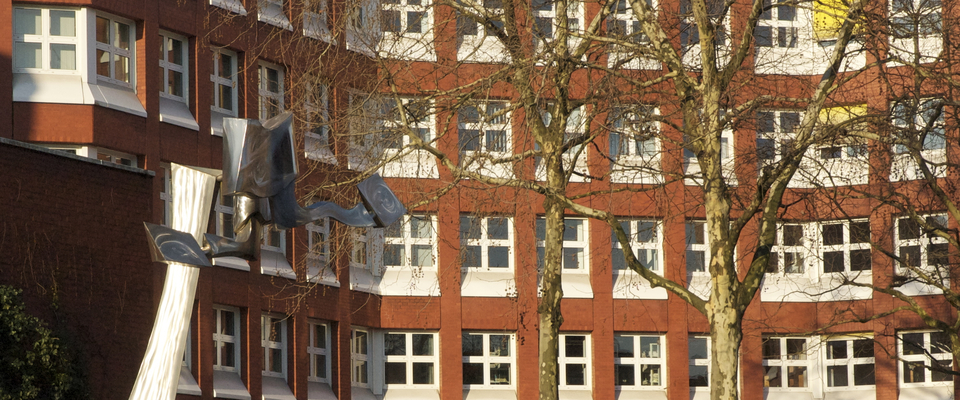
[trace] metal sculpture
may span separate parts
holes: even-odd
[[[353,227],[386,227],[398,220],[407,210],[378,174],[374,174],[357,185],[362,202],[349,210],[331,202],[318,202],[302,208],[295,199],[295,183],[298,173],[292,135],[292,114],[287,112],[263,122],[249,119],[224,119],[223,171],[173,165],[171,184],[173,194],[174,212],[170,228],[145,222],[153,261],[169,264],[160,305],[146,353],[130,398],[134,400],[175,399],[180,365],[189,326],[190,310],[195,296],[199,267],[211,266],[210,258],[234,256],[254,261],[261,241],[262,226],[273,226],[279,229],[289,229],[328,217]],[[234,198],[234,239],[205,233],[214,196],[213,185],[220,180],[222,195]]]

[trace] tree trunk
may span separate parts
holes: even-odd
[[[718,296],[718,292],[714,291],[713,295],[718,297],[710,306],[708,317],[711,329],[711,349],[712,355],[710,376],[711,394],[711,400],[734,400],[738,398],[738,379],[739,351],[742,341],[742,313],[739,311],[740,307],[733,296]]]
[[[559,342],[559,329],[563,321],[560,306],[563,295],[561,284],[563,235],[564,224],[563,217],[564,205],[547,197],[544,201],[545,217],[545,232],[542,286],[542,295],[538,309],[539,319],[539,399],[544,400],[558,400],[559,369],[558,364]],[[553,152],[543,159],[547,170],[547,185],[554,188],[564,188],[564,177],[562,172],[561,157]]]

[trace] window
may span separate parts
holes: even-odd
[[[216,231],[217,235],[227,238],[232,239],[235,237],[234,226],[234,214],[235,210],[234,205],[235,196],[228,196],[223,194],[223,185],[217,195],[217,203],[214,208],[217,218]]]
[[[433,216],[413,214],[404,216],[392,225],[384,229],[385,242],[384,247],[383,261],[385,267],[404,267],[431,268],[435,267],[436,229],[436,222]]]
[[[562,234],[563,245],[562,254],[562,267],[565,272],[588,272],[588,267],[587,263],[589,259],[587,252],[589,244],[587,237],[587,225],[586,220],[574,218],[564,218],[563,222],[564,226]],[[542,270],[544,261],[544,244],[546,232],[546,220],[542,217],[536,220],[536,237],[538,241],[538,268]]]
[[[278,230],[271,226],[265,226],[263,229],[263,234],[261,248],[263,250],[281,254],[286,254],[286,230]]]
[[[209,0],[209,4],[241,15],[246,15],[247,13],[245,9],[242,4],[241,0]]]
[[[660,224],[654,220],[629,220],[621,222],[621,226],[630,241],[630,245],[634,252],[636,259],[646,268],[657,273],[662,273],[659,252],[661,245]],[[615,234],[612,233],[612,267],[614,271],[624,270],[628,269],[626,263],[623,250]]]
[[[103,15],[96,15],[96,72],[100,80],[120,85],[132,89],[134,68],[132,64],[134,51],[135,35],[132,22]]]
[[[560,376],[560,389],[588,389],[591,385],[590,379],[591,373],[590,362],[591,358],[590,351],[590,336],[587,334],[561,334],[559,347],[558,364]]]
[[[820,250],[824,273],[836,273],[866,271],[871,271],[870,228],[870,221],[839,221],[821,224],[821,245]]]
[[[14,44],[13,55],[14,72],[41,72],[78,74],[78,46],[80,42],[78,34],[78,10],[18,7],[13,7],[13,40]]]
[[[309,327],[310,331],[309,344],[307,347],[307,351],[310,362],[310,373],[307,380],[324,383],[330,383],[330,360],[328,356],[330,347],[330,328],[328,324],[317,322],[310,322]]]
[[[694,20],[691,2],[688,0],[681,0],[680,5],[680,35],[681,45],[685,48],[700,45],[699,31]],[[725,24],[721,24],[726,17],[725,2],[720,0],[706,0],[707,14],[716,27],[715,47],[723,47],[726,43],[726,38],[727,34]]]
[[[470,152],[506,153],[511,151],[510,113],[505,102],[491,102],[463,106],[458,111],[459,147],[461,155]]]
[[[495,36],[495,33],[490,31],[488,27],[465,15],[457,15],[457,32],[458,38],[469,36],[475,37],[480,36],[479,32],[484,31],[487,36]],[[501,30],[503,29],[503,24],[501,17],[503,10],[503,5],[501,0],[482,0],[482,8],[471,9],[471,11],[480,13],[481,17],[486,17],[487,21]]]
[[[303,25],[304,35],[316,39],[331,41],[332,39],[327,17],[326,0],[304,0]]]
[[[897,219],[896,241],[897,245],[897,256],[899,257],[898,272],[907,275],[913,273],[914,269],[928,272],[933,272],[935,276],[945,277],[948,272],[946,268],[949,262],[949,245],[945,239],[936,235],[927,228],[946,229],[947,225],[947,217],[944,213],[923,217],[927,226],[923,227],[914,219],[907,217]]]
[[[462,268],[482,268],[486,269],[501,268],[507,269],[512,267],[512,219],[505,217],[488,217],[460,216],[460,233],[462,256]]]
[[[213,338],[215,350],[214,365],[214,370],[233,372],[240,373],[240,313],[239,309],[233,307],[219,306],[214,306],[215,320],[216,326],[213,334]]]
[[[328,85],[317,83],[314,78],[307,78],[308,81],[305,86],[307,93],[304,99],[304,107],[306,115],[306,120],[307,128],[304,135],[304,148],[306,156],[313,159],[324,159],[320,152],[329,152],[329,106]]]
[[[706,222],[702,221],[687,221],[685,228],[686,244],[686,268],[687,274],[695,274],[707,272],[707,265],[709,261],[709,249],[705,232]]]
[[[627,335],[619,334],[614,337],[615,382],[622,389],[632,388],[639,389],[665,388],[666,383],[665,375],[666,367],[663,342],[664,336],[642,335]]]
[[[399,333],[389,332],[384,334],[384,382],[387,387],[417,387],[425,385],[435,386],[437,384],[436,377],[438,362],[436,347],[437,334],[433,333]]]
[[[368,372],[369,368],[368,364],[369,360],[368,356],[369,342],[368,332],[365,329],[355,328],[351,330],[351,382],[353,386],[368,387],[369,381]]]
[[[836,43],[841,28],[849,13],[849,3],[842,0],[824,0],[816,2],[813,6],[814,15],[813,19],[814,37],[824,45],[832,45]],[[862,32],[862,27],[855,27],[854,33]],[[861,24],[858,21],[857,25]]]
[[[860,159],[865,160],[868,154],[867,147],[861,140],[852,136],[850,132],[867,130],[863,124],[849,122],[853,120],[865,116],[867,111],[866,106],[859,105],[855,106],[823,108],[818,118],[822,129],[833,129],[831,137],[838,137],[834,144],[818,148],[820,160],[843,159]],[[842,173],[839,170],[830,172]]]
[[[944,108],[943,99],[926,99],[918,102],[909,99],[895,102],[892,106],[893,124],[896,128],[895,140],[899,143],[894,145],[894,153],[899,154],[907,153],[911,148],[924,151],[929,150],[942,150],[946,148]]]
[[[321,218],[305,225],[308,235],[308,246],[309,256],[316,258],[325,263],[329,254],[329,218]]]
[[[265,23],[284,29],[289,30],[293,29],[292,25],[284,12],[284,7],[283,0],[258,0],[258,20]]]
[[[428,143],[433,140],[431,110],[432,106],[429,101],[415,99],[403,98],[399,107],[394,99],[385,99],[382,103],[383,126],[384,130],[384,148],[399,150],[411,144],[411,139],[406,133],[406,127],[423,142]],[[404,126],[404,117],[407,121]]]
[[[810,242],[804,232],[805,225],[788,223],[779,224],[775,239],[775,243],[768,262],[767,273],[802,274],[805,272],[805,255]]]
[[[872,338],[864,338],[850,338],[827,340],[825,348],[827,388],[838,388],[875,385],[875,370],[874,343]]]
[[[615,38],[628,41],[635,44],[644,44],[649,42],[649,38],[643,33],[640,21],[637,20],[630,4],[627,0],[617,0],[616,4],[608,18],[607,23],[607,34]],[[647,5],[653,8],[652,0],[646,0]]]
[[[535,43],[552,41],[557,34],[556,30],[563,29],[560,25],[560,17],[563,11],[556,9],[557,2],[550,0],[532,0],[532,6],[534,22],[533,33],[535,39]],[[578,1],[568,1],[567,18],[567,25],[566,30],[570,33],[574,33],[580,31],[581,10],[580,12],[581,3]]]
[[[188,72],[188,52],[186,39],[181,36],[161,31],[160,35],[161,51],[159,61],[160,64],[161,96],[182,102],[187,103],[189,83]]]
[[[796,131],[799,127],[802,113],[797,111],[770,111],[757,112],[757,137],[756,142],[759,167],[764,167],[778,162],[788,155],[793,148]]]
[[[351,235],[352,243],[350,257],[350,264],[351,268],[356,268],[373,272],[373,263],[371,262],[370,251],[370,231],[366,228],[351,228]]]
[[[892,0],[890,4],[890,34],[896,38],[911,38],[935,35],[939,35],[943,32],[941,12],[941,0]]]
[[[898,357],[901,361],[900,366],[900,383],[904,386],[913,386],[936,385],[940,383],[946,385],[952,385],[953,380],[952,369],[952,356],[950,350],[950,340],[948,336],[940,332],[901,332],[898,336]]]
[[[282,67],[261,61],[258,66],[259,80],[259,119],[265,120],[278,115],[284,110],[284,71]]]
[[[689,374],[689,385],[691,388],[698,387],[708,387],[710,382],[710,341],[709,337],[697,336],[691,336],[688,340]]]
[[[791,337],[764,337],[762,344],[762,352],[764,372],[764,387],[775,388],[804,388],[808,386],[808,339]]]
[[[173,214],[173,210],[172,205],[173,201],[171,188],[172,172],[170,164],[164,162],[160,167],[161,178],[163,182],[162,184],[163,188],[160,194],[160,198],[163,205],[163,214],[162,225],[169,227],[171,226]]]
[[[610,133],[610,157],[616,159],[625,156],[655,157],[659,155],[659,141],[656,136],[659,132],[658,123],[653,119],[658,113],[657,109],[651,106],[618,107],[612,112],[612,129]]]
[[[213,83],[213,100],[211,104],[211,110],[224,115],[235,117],[238,115],[237,101],[238,71],[237,67],[238,63],[236,52],[221,48],[213,48],[213,68],[211,76],[211,80]],[[217,121],[217,125],[221,125],[220,121]]]
[[[422,0],[385,0],[380,2],[381,10],[381,25],[383,32],[390,32],[400,34],[425,33],[430,23],[423,18],[427,15],[427,8],[422,2]]]
[[[512,366],[514,362],[515,344],[515,338],[513,334],[505,333],[463,333],[462,338],[463,372],[463,385],[471,388],[482,387],[513,386],[513,371]]]
[[[764,0],[764,12],[760,15],[760,20],[754,31],[755,42],[758,47],[773,47],[792,48],[797,47],[797,38],[798,40],[797,28],[794,24],[797,19],[797,8],[793,5],[784,4],[772,5],[772,0]]]
[[[261,321],[263,356],[263,375],[284,378],[286,377],[287,337],[286,327],[287,325],[286,317],[267,314],[261,315]]]

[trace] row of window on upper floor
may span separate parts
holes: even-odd
[[[851,334],[818,337],[764,335],[761,346],[763,375],[759,377],[767,389],[795,391],[875,390],[875,342],[871,334]],[[425,398],[438,397],[440,367],[438,333],[429,331],[392,331],[351,326],[349,350],[351,384],[354,391],[369,391],[378,396],[392,390],[427,389],[419,394]],[[465,331],[461,337],[463,383],[465,390],[516,390],[517,364],[516,334],[511,332],[479,332]],[[666,336],[659,334],[617,332],[614,337],[613,348],[615,385],[619,391],[666,389],[668,380]],[[896,350],[899,388],[904,389],[919,387],[952,387],[952,365],[948,340],[942,333],[926,331],[902,331],[897,333]],[[214,397],[231,394],[249,397],[241,380],[243,337],[240,308],[218,305],[214,309]],[[291,378],[288,366],[295,350],[290,344],[289,316],[264,312],[261,316],[262,375],[265,398],[291,393],[287,383]],[[594,347],[589,333],[567,332],[560,335],[558,360],[560,390],[591,390]],[[310,319],[307,347],[310,398],[322,398],[321,391],[329,392],[334,373],[331,361],[336,358],[331,345],[332,323]],[[708,387],[710,379],[710,339],[703,336],[690,336],[688,340],[689,384],[692,389]],[[191,378],[190,345],[185,350],[181,389],[189,387],[182,380]]]

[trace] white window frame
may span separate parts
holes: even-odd
[[[563,273],[584,273],[588,274],[590,270],[589,265],[589,224],[587,219],[564,217],[563,243],[562,266]],[[538,270],[543,270],[544,264],[545,228],[546,221],[544,217],[538,217],[536,221],[536,229],[537,245],[538,259],[537,257]],[[577,239],[567,240],[568,233],[574,233]],[[572,253],[580,253],[572,257],[568,258],[568,249]],[[568,267],[569,265],[575,263],[575,267]]]
[[[314,221],[305,225],[307,231],[308,241],[307,257],[315,259],[325,265],[329,261],[330,249],[329,251],[330,237],[330,222],[329,218],[322,218],[322,219]]]
[[[556,2],[549,0],[532,0],[531,9],[533,16],[531,31],[533,35],[535,43],[539,48],[543,48],[544,42],[553,42],[557,35],[557,31],[561,28],[558,23],[558,13],[556,9]],[[568,28],[567,29],[570,34],[568,37],[568,44],[573,45],[578,42],[574,35],[583,29],[584,17],[583,2],[576,0],[572,0],[567,3]],[[543,28],[549,23],[550,32],[542,32]]]
[[[286,230],[276,230],[271,226],[264,226],[261,244],[261,250],[274,252],[286,256]]]
[[[284,0],[258,0],[258,21],[290,31],[294,29],[284,10]]]
[[[366,328],[354,327],[351,330],[350,347],[351,373],[351,385],[356,387],[369,388],[370,382],[370,365],[371,359],[370,355],[371,345],[371,333]]]
[[[171,187],[172,177],[172,169],[170,163],[161,163],[159,168],[160,170],[162,182],[162,190],[159,196],[163,206],[162,225],[170,227],[172,223],[173,213],[173,200]]]
[[[705,276],[709,275],[709,271],[710,259],[709,236],[707,232],[707,222],[704,220],[687,220],[685,223],[685,234],[686,252],[685,271],[688,276]],[[702,253],[703,265],[701,269],[690,270],[691,261],[690,257],[698,253]],[[698,225],[702,231],[700,240],[696,238]]]
[[[934,276],[946,279],[948,269],[931,263],[932,253],[939,250],[930,249],[934,246],[943,248],[943,256],[948,257],[950,249],[947,239],[934,235],[925,233],[921,227],[917,224],[918,233],[917,237],[903,238],[905,231],[901,224],[908,223],[916,223],[909,217],[901,217],[896,219],[895,239],[896,247],[896,254],[900,261],[896,263],[896,270],[899,275],[914,276],[914,272],[902,264],[917,260],[908,260],[910,254],[905,254],[905,248],[916,247],[915,254],[920,255],[919,265],[914,265],[922,271],[930,273]],[[947,214],[935,214],[923,215],[927,223],[947,228],[948,219]]]
[[[615,0],[618,4],[613,7],[608,17],[606,28],[607,35],[617,39],[624,40],[637,45],[649,43],[649,38],[643,33],[640,21],[636,19],[636,15],[632,9],[632,4],[626,0]],[[647,3],[652,9],[657,10],[652,0],[646,0]]]
[[[617,389],[622,390],[662,390],[666,388],[667,380],[665,336],[661,335],[637,334],[614,334],[614,378]],[[621,384],[619,370],[620,366],[632,368],[633,372],[632,377],[634,384],[630,385]],[[618,352],[620,344],[630,343],[630,357],[627,352]],[[643,349],[643,344],[647,344],[648,349]],[[649,342],[655,340],[655,344]]]
[[[775,47],[784,48],[798,48],[800,39],[799,14],[802,10],[794,6],[784,5],[773,5],[771,0],[763,0],[764,11],[760,16],[754,34],[756,46],[771,48]],[[759,39],[762,31],[769,30],[770,45],[762,45]],[[792,18],[789,12],[785,13],[783,12],[792,8]]]
[[[848,336],[842,337],[824,338],[824,354],[823,358],[824,368],[823,379],[825,391],[837,391],[870,388],[875,387],[876,375],[874,347],[874,339],[869,336]],[[865,384],[856,384],[856,366],[870,365],[875,383]],[[846,380],[846,385],[837,385],[830,372],[832,368],[836,368],[839,374],[843,375]],[[833,354],[834,346],[843,346],[842,358]],[[857,350],[857,343],[861,346],[869,346],[869,355]]]
[[[920,146],[919,155],[925,162],[935,177],[944,177],[947,169],[941,164],[946,162],[946,137],[945,116],[947,111],[942,98],[921,98],[918,103],[915,99],[905,99],[892,102],[890,108],[892,117],[893,135],[894,140],[903,141]],[[923,174],[906,145],[896,143],[892,146],[893,154],[893,164],[891,168],[891,181],[897,181],[923,179]],[[937,120],[931,121],[938,107],[942,107]],[[926,135],[922,143],[917,140],[922,132]],[[926,125],[930,124],[929,131]]]
[[[558,368],[559,372],[559,390],[590,390],[592,387],[592,372],[591,335],[588,333],[565,333],[559,336]],[[583,337],[583,354],[579,357],[567,354],[567,340],[578,337]],[[582,366],[583,370],[583,384],[570,384],[570,367],[576,368],[576,366]]]
[[[216,217],[216,235],[231,239],[235,238],[233,218],[235,214],[233,196],[225,196],[223,193],[223,185],[217,193],[217,201],[214,206],[214,210]],[[227,215],[229,215],[229,224],[227,220]]]
[[[242,344],[242,331],[240,323],[240,308],[220,305],[214,305],[213,308],[215,314],[213,338],[214,344],[214,351],[213,370],[220,371],[232,372],[240,374],[241,368],[240,348]],[[234,348],[234,358],[235,366],[229,366],[223,365],[222,353],[221,349],[226,343],[233,344]],[[224,323],[225,318],[230,318],[226,313],[232,313],[235,334],[233,335],[223,332],[225,328]]]
[[[506,110],[511,106],[505,101],[485,101],[464,106],[458,113],[458,150],[462,157],[479,153],[487,153],[497,156],[505,156],[512,152],[512,143],[511,112]],[[476,131],[476,149],[465,149],[465,139],[466,131]],[[488,143],[487,136],[491,132],[503,132],[502,145]],[[473,121],[465,116],[469,109],[477,110],[477,120]],[[494,142],[499,141],[495,136]],[[503,147],[497,150],[496,147]]]
[[[793,148],[793,142],[796,136],[796,130],[802,120],[804,113],[800,110],[762,110],[757,113],[757,136],[756,141],[758,166],[762,171],[763,167],[779,163]]]
[[[132,21],[96,11],[95,16],[97,20],[102,18],[108,22],[108,43],[100,42],[98,38],[94,37],[95,49],[91,53],[96,54],[100,51],[110,55],[109,70],[108,75],[101,75],[98,68],[100,56],[95,56],[93,67],[99,81],[121,86],[135,91],[136,79],[136,24]],[[117,77],[115,56],[124,57],[129,61],[127,65],[128,73],[126,79],[121,79]],[[129,45],[129,49],[119,48],[119,35],[117,27],[124,24],[127,28],[127,38]]]
[[[437,219],[435,215],[423,214],[409,214],[404,216],[393,225],[384,229],[384,268],[406,268],[429,269],[433,270],[437,268]],[[414,263],[413,246],[428,246],[430,250],[429,265],[424,265],[423,260],[418,263]],[[387,255],[391,252],[390,247],[399,246],[402,250],[399,264],[387,264]],[[424,222],[428,225],[428,232],[419,232],[417,237],[413,237],[414,232],[412,225],[413,219]],[[419,237],[419,234],[429,233],[429,237]],[[394,233],[398,236],[390,236]]]
[[[327,0],[304,0],[303,23],[303,35],[310,38],[322,40],[327,42],[336,43],[333,39],[330,30],[328,19]]]
[[[662,222],[652,219],[630,219],[621,221],[621,225],[629,239],[630,246],[637,260],[649,270],[659,275],[663,275],[662,244]],[[633,272],[626,264],[622,246],[611,229],[612,240],[611,265],[615,274],[628,272]]]
[[[813,370],[813,354],[811,350],[811,339],[807,337],[796,337],[764,336],[762,348],[762,365],[764,369],[764,389],[779,391],[809,391],[811,386],[811,374]],[[803,350],[799,353],[788,353],[788,342],[803,341]],[[803,381],[801,386],[791,385],[790,374],[797,371],[802,371]],[[774,354],[767,355],[767,343],[776,343],[778,347],[778,353],[774,359]],[[775,377],[780,379],[780,386],[769,386],[770,371],[777,371]]]
[[[861,242],[853,243],[852,226],[855,224],[862,227],[865,222],[869,234],[870,225],[869,220],[859,219],[852,220],[826,221],[819,223],[818,227],[819,243],[818,249],[821,269],[819,270],[825,274],[872,274],[872,257],[871,246],[869,236],[866,242]],[[829,226],[835,225],[842,225],[842,243],[838,244],[829,245],[825,243],[824,230]],[[826,271],[827,266],[826,253],[833,253],[842,252],[843,256],[843,271]],[[855,251],[859,254],[866,254],[870,268],[855,270],[852,269],[852,257]]]
[[[641,117],[641,115],[650,115],[655,116],[659,115],[659,109],[653,106],[638,104],[636,105],[623,105],[614,109],[611,114],[610,149],[610,159],[617,160],[624,158],[630,158],[659,159],[660,151],[660,141],[657,135],[660,133],[659,124],[655,119]],[[646,139],[641,140],[645,135]]]
[[[306,128],[304,131],[304,149],[306,157],[312,159],[321,160],[328,159],[320,153],[330,152],[329,145],[329,134],[330,130],[329,121],[329,86],[325,84],[316,83],[315,78],[307,77],[305,86],[307,94],[304,97],[304,110],[306,114]]]
[[[382,102],[382,124],[386,138],[384,148],[390,150],[399,151],[411,145],[410,137],[403,132],[404,126],[399,113],[402,109],[407,119],[407,126],[410,130],[415,131],[423,142],[429,143],[436,139],[433,106],[432,101],[416,98],[400,98],[402,108],[397,108],[396,100],[386,97]],[[422,108],[423,115],[418,119],[410,109]]]
[[[946,347],[935,347],[933,342],[934,336],[941,333],[936,331],[902,331],[897,333],[898,383],[901,388],[916,387],[947,386],[953,386],[953,375],[944,374],[946,379],[933,382],[933,372],[930,368],[935,360],[946,367],[952,364],[952,356],[949,349],[949,339],[944,336],[945,343],[941,345]],[[923,343],[916,343],[923,354],[905,354],[904,335],[921,334]],[[905,382],[906,369],[906,363],[917,364],[922,364],[923,382]],[[937,349],[941,352],[934,353]]]
[[[465,214],[461,215],[460,225],[461,250],[465,255],[468,248],[477,248],[480,253],[480,261],[479,266],[463,266],[464,269],[471,270],[513,272],[515,263],[513,259],[514,247],[513,217],[504,216],[477,217]],[[489,253],[492,248],[507,248],[507,267],[491,267]],[[503,220],[506,225],[507,233],[507,238],[489,238],[489,224],[497,219]],[[473,238],[465,237],[464,226],[464,221],[468,218],[472,221],[480,221],[479,227],[471,221],[471,225],[477,227],[479,238]]]
[[[159,61],[162,85],[161,87],[160,96],[166,98],[188,104],[190,83],[189,76],[189,42],[186,37],[162,30],[159,33],[161,41],[161,53]],[[169,91],[171,82],[169,81],[171,73],[178,73],[182,76],[181,81],[180,90],[183,95],[179,96]],[[182,63],[178,64],[168,58],[173,50],[168,46],[172,46],[171,41],[176,41],[180,42],[180,55]]]
[[[226,10],[238,14],[243,15],[247,15],[247,12],[242,3],[241,0],[209,0],[209,4]]]
[[[381,27],[384,34],[392,34],[398,36],[416,36],[423,35],[432,29],[432,22],[431,24],[432,15],[430,5],[427,0],[418,0],[414,1],[406,0],[383,0],[379,2],[380,8]],[[394,13],[397,13],[398,19],[396,26],[387,22],[387,16]],[[417,22],[420,26],[419,31],[409,31],[412,25],[411,22]],[[396,29],[388,30],[392,28]]]
[[[709,336],[692,335],[688,337],[688,349],[689,367],[692,373],[692,368],[706,368],[706,385],[693,385],[691,378],[690,390],[708,390],[711,379],[711,362],[710,358],[711,354],[711,340]],[[705,358],[693,358],[690,349],[694,340],[699,341],[703,341],[705,344]],[[689,376],[693,375],[691,372]]]
[[[275,105],[277,115],[283,112],[285,108],[284,98],[285,92],[285,70],[282,66],[261,60],[258,63],[258,102],[259,118],[264,121],[276,115],[270,115],[271,102]],[[271,71],[276,72],[277,76],[276,86],[276,91],[271,89],[271,82],[269,78]]]
[[[307,348],[310,366],[308,377],[308,381],[331,384],[331,351],[330,324],[325,322],[313,321],[309,321],[308,325],[310,330]],[[322,343],[318,343],[318,339],[316,336],[317,330],[321,330],[323,333]],[[318,366],[321,362],[324,374],[323,377],[318,376]],[[323,347],[317,347],[318,344]]]
[[[384,333],[384,352],[383,356],[384,368],[384,385],[385,389],[404,388],[412,389],[433,388],[439,389],[439,360],[438,337],[437,333],[420,331],[421,332],[402,332],[389,331]],[[403,364],[405,372],[404,383],[387,383],[387,365],[392,363]],[[413,339],[414,335],[430,336],[432,349],[431,347],[429,355],[414,355]],[[431,373],[431,377],[432,383],[414,383],[414,364],[430,364],[432,368]],[[403,336],[404,344],[404,349],[403,354],[387,354],[387,337],[392,335]]]
[[[464,389],[505,389],[510,390],[516,388],[516,334],[508,332],[463,332],[462,339],[471,336],[480,336],[482,341],[481,356],[469,356],[463,355],[462,360],[463,364],[480,364],[483,372],[483,384],[468,384],[464,383]],[[503,383],[493,383],[490,371],[493,364],[507,364],[510,369],[509,376],[509,382]],[[498,354],[492,354],[491,349],[491,341],[494,336],[500,338],[505,337],[509,342],[507,346],[509,354],[505,356]]]
[[[262,375],[286,379],[288,343],[287,336],[287,317],[275,314],[265,313],[261,315],[261,343],[263,350],[263,366]],[[270,363],[270,360],[279,355],[280,361],[280,371],[276,371]],[[278,328],[279,332],[273,330]]]
[[[372,252],[373,243],[372,242],[371,228],[352,228],[350,231],[351,243],[352,243],[350,255],[350,267],[353,268],[369,271],[371,274],[378,275],[379,269],[374,267]],[[362,249],[359,247],[362,243]]]
[[[84,68],[86,49],[86,45],[83,39],[86,35],[85,12],[81,9],[76,9],[52,7],[44,7],[25,5],[15,5],[12,12],[13,20],[13,69],[13,73],[35,73],[52,74],[81,75]],[[50,11],[57,12],[74,12],[74,36],[53,35],[50,32],[51,24]],[[17,54],[16,49],[18,45],[26,45],[28,44],[40,44],[41,60],[38,68],[16,67]],[[16,16],[18,10],[35,10],[40,11],[40,19],[39,34],[33,34],[17,33],[17,22],[21,19]],[[74,69],[52,68],[52,47],[58,45],[74,47]]]
[[[889,10],[890,36],[892,40],[900,40],[918,38],[938,37],[942,35],[943,31],[943,26],[942,3],[923,0],[906,0],[898,3],[909,6],[911,10],[899,9],[895,8],[898,2],[891,1],[889,4]],[[914,26],[910,29],[916,29],[916,32],[911,32],[904,34],[898,34],[898,32],[905,32],[896,27],[906,24]],[[925,19],[933,16],[936,15],[936,24],[930,24],[930,20]],[[933,31],[923,32],[924,28],[933,25]],[[926,3],[941,4],[939,7],[931,7]],[[938,23],[940,27],[935,27]]]
[[[234,117],[238,117],[238,54],[231,50],[225,48],[213,47],[211,50],[213,54],[213,67],[210,78],[213,83],[213,96],[214,100],[211,105],[211,110],[219,113]],[[233,109],[227,109],[222,107],[223,103],[222,94],[219,89],[219,85],[225,86],[231,88],[231,104]],[[223,77],[221,58],[223,56],[230,56],[230,69],[228,77]]]
[[[810,255],[810,247],[815,246],[817,242],[811,231],[812,224],[782,222],[778,222],[774,245],[771,251],[766,273],[789,276],[802,276],[808,273],[807,268],[807,260]],[[797,242],[793,242],[794,234],[787,235],[787,229],[791,230],[800,229],[800,235]],[[787,239],[791,239],[791,244],[787,243]],[[789,258],[794,259],[789,264]]]
[[[693,69],[701,69],[700,46],[700,41],[698,28],[693,16],[692,7],[692,2],[681,0],[679,8],[680,13],[679,18],[680,22],[679,26],[681,51],[684,63]],[[718,63],[723,63],[729,58],[731,46],[730,21],[732,17],[732,12],[728,10],[721,18],[723,22],[721,26],[716,30],[716,38],[714,44],[718,58]],[[718,7],[723,7],[725,2],[717,0]],[[711,5],[708,1],[706,5],[709,14]],[[684,10],[685,6],[689,6],[691,10]],[[710,20],[716,20],[711,15]]]

